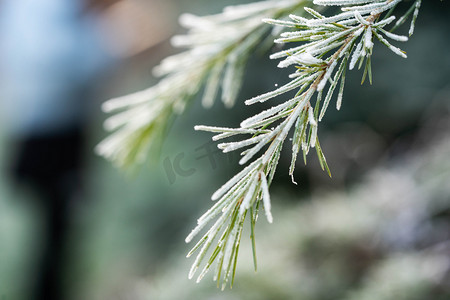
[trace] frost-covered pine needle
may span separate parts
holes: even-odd
[[[318,129],[320,124],[339,84],[335,108],[341,108],[343,98],[346,69],[363,68],[363,83],[367,76],[372,83],[371,58],[376,39],[386,46],[397,55],[406,58],[406,53],[389,42],[405,42],[409,38],[390,32],[397,27],[398,22],[391,28],[387,28],[396,18],[393,14],[401,0],[313,0],[314,5],[319,5],[316,11],[308,7],[302,16],[290,14],[288,18],[265,18],[264,22],[288,29],[275,39],[275,43],[301,43],[271,55],[271,59],[281,59],[278,68],[293,68],[290,82],[274,90],[247,100],[245,104],[250,105],[266,102],[296,90],[295,96],[285,96],[285,101],[242,121],[239,128],[228,128],[209,126],[196,126],[195,130],[202,130],[216,133],[215,140],[244,135],[240,140],[218,144],[222,152],[241,151],[242,158],[240,164],[249,164],[214,193],[211,199],[219,201],[200,218],[197,226],[187,238],[187,243],[205,227],[207,222],[217,219],[213,226],[203,236],[189,254],[199,251],[191,270],[190,277],[194,274],[206,256],[206,251],[211,249],[210,256],[198,279],[202,278],[214,262],[217,266],[214,278],[219,284],[222,279],[222,289],[229,281],[233,282],[242,229],[245,217],[250,215],[252,245],[254,245],[254,228],[260,208],[264,210],[268,222],[273,223],[269,190],[278,162],[282,148],[290,132],[293,131],[292,144],[292,160],[289,172],[292,178],[298,154],[302,150],[304,161],[311,148],[315,148],[322,169],[331,174],[319,142]],[[412,15],[412,24],[416,21],[421,1],[416,0],[407,14],[400,18],[403,23],[407,17]],[[324,16],[321,6],[338,6],[342,11],[332,16]],[[213,246],[212,241],[217,237],[217,244]],[[414,28],[411,24],[410,34]],[[305,19],[306,15],[313,16]]]

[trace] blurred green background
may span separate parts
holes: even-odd
[[[259,270],[256,274],[253,269],[249,232],[244,232],[234,289],[220,292],[208,274],[199,285],[186,278],[191,261],[184,258],[191,245],[184,244],[184,238],[195,224],[196,219],[211,205],[210,195],[239,169],[236,157],[214,154],[212,163],[205,155],[206,147],[215,148],[208,133],[193,132],[196,124],[232,126],[264,107],[245,107],[243,101],[227,111],[220,102],[206,112],[197,101],[181,116],[177,117],[167,136],[159,156],[151,157],[146,165],[130,172],[123,172],[93,153],[94,146],[106,135],[102,128],[103,115],[100,110],[101,101],[148,87],[158,81],[151,74],[151,70],[163,57],[176,52],[169,44],[170,35],[184,31],[177,24],[177,16],[184,12],[206,14],[218,12],[226,5],[252,1],[150,0],[138,1],[148,12],[148,30],[141,33],[156,36],[154,44],[120,63],[99,80],[89,122],[89,144],[85,150],[84,189],[71,208],[73,216],[64,286],[73,299],[133,299],[216,299],[394,300],[450,299],[450,74],[449,3],[435,0],[424,1],[414,35],[402,48],[409,54],[405,61],[377,43],[373,59],[374,85],[360,86],[360,71],[348,72],[344,103],[340,112],[330,109],[320,129],[321,144],[333,174],[332,180],[322,172],[314,155],[310,155],[307,167],[298,166],[295,176],[299,185],[292,184],[288,172],[291,154],[285,150],[271,189],[274,221],[271,226],[261,217],[256,229]],[[40,215],[30,191],[13,189],[3,171],[0,180],[0,300],[23,299],[33,273],[38,243]],[[256,55],[251,60],[239,100],[244,100],[284,82],[287,73],[276,68],[277,62],[268,60],[266,55]],[[179,154],[184,155],[183,166],[194,170],[192,175],[171,177],[165,161],[172,162]],[[1,171],[13,152],[0,128]]]

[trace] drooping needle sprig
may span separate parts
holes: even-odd
[[[247,105],[265,102],[291,91],[296,91],[294,96],[241,122],[239,128],[229,128],[209,126],[196,126],[194,129],[216,133],[212,140],[216,141],[236,136],[246,136],[237,141],[219,143],[218,147],[224,152],[241,151],[240,165],[249,164],[214,193],[212,199],[217,203],[199,219],[197,226],[185,240],[189,242],[206,227],[209,222],[216,220],[187,256],[199,251],[188,276],[193,278],[211,247],[212,252],[196,281],[200,281],[216,261],[216,268],[214,278],[223,289],[228,283],[233,284],[241,236],[245,218],[249,213],[255,268],[256,268],[254,229],[261,203],[269,223],[273,221],[271,209],[269,190],[280,156],[281,150],[289,134],[293,129],[292,142],[292,158],[289,172],[293,181],[297,156],[301,150],[306,164],[306,157],[311,149],[315,149],[322,168],[331,174],[319,142],[318,133],[318,125],[323,118],[339,85],[335,107],[339,110],[342,104],[345,81],[346,70],[364,67],[362,82],[368,77],[372,83],[371,59],[375,38],[399,56],[406,58],[406,53],[392,44],[389,39],[398,42],[406,42],[408,37],[395,34],[387,29],[396,19],[393,13],[401,0],[315,0],[313,4],[325,6],[341,6],[341,13],[328,17],[311,8],[304,9],[312,18],[290,15],[288,19],[264,19],[266,23],[291,29],[276,39],[274,43],[301,43],[291,48],[271,55],[271,59],[282,59],[278,66],[282,68],[295,67],[295,72],[289,75],[292,81],[274,90],[247,100]],[[413,13],[407,12],[408,16],[413,14],[412,29],[422,1],[418,0],[413,3]],[[212,246],[218,237],[217,245]],[[400,19],[404,22],[405,16]]]

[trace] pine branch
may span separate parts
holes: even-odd
[[[150,146],[158,143],[174,114],[180,114],[192,98],[198,93],[202,86],[206,82],[202,103],[204,107],[212,107],[221,85],[222,89],[222,100],[227,108],[233,106],[240,89],[247,59],[270,31],[272,27],[261,22],[261,18],[282,18],[304,6],[306,0],[272,0],[228,7],[220,14],[202,17],[186,14],[180,17],[180,24],[189,30],[187,34],[173,37],[172,42],[173,46],[189,48],[185,52],[165,58],[154,70],[154,74],[164,78],[156,85],[146,90],[105,102],[102,107],[105,112],[114,114],[106,120],[104,125],[106,130],[113,133],[96,147],[97,153],[109,159],[119,166],[127,166],[144,161]]]
[[[185,240],[189,242],[210,222],[217,219],[187,256],[199,250],[188,277],[193,277],[216,238],[220,237],[207,263],[196,281],[200,281],[216,260],[217,264],[214,279],[222,283],[222,288],[234,280],[237,256],[245,217],[251,211],[252,243],[254,244],[253,228],[257,218],[259,203],[262,202],[268,222],[272,222],[269,188],[275,172],[283,145],[292,129],[292,160],[289,172],[293,179],[297,155],[302,150],[305,162],[310,149],[315,148],[322,168],[331,174],[317,136],[319,123],[323,118],[332,99],[336,88],[340,85],[336,103],[337,110],[342,104],[346,70],[364,67],[362,82],[367,78],[372,82],[371,61],[375,38],[399,56],[406,58],[406,53],[390,43],[388,39],[400,42],[408,41],[408,37],[394,34],[385,28],[392,24],[396,18],[392,14],[401,0],[315,0],[313,4],[325,6],[341,6],[342,13],[327,17],[310,8],[304,8],[313,18],[308,19],[300,16],[290,15],[290,20],[264,19],[267,23],[295,30],[282,33],[275,43],[305,42],[298,46],[272,54],[271,59],[283,59],[279,64],[280,69],[295,66],[296,71],[289,76],[292,80],[280,88],[245,101],[247,105],[264,102],[291,91],[296,90],[295,96],[242,122],[239,128],[224,128],[209,126],[195,126],[196,130],[215,132],[214,141],[235,136],[248,135],[235,142],[225,142],[217,145],[223,152],[242,151],[241,165],[252,162],[215,192],[211,198],[218,202],[198,220],[198,225]],[[395,28],[409,16],[413,15],[410,32],[412,34],[421,1],[416,0],[411,9],[394,26]],[[260,156],[254,159],[261,152]]]

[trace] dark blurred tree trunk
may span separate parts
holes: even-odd
[[[44,229],[42,239],[42,249],[36,249],[39,264],[36,276],[34,290],[30,299],[64,299],[64,282],[65,276],[64,268],[67,258],[65,254],[67,245],[68,234],[70,227],[70,202],[80,189],[82,164],[81,160],[83,137],[81,127],[68,131],[36,137],[32,136],[19,141],[17,157],[12,166],[13,176],[19,185],[28,185],[33,189],[39,201],[40,206],[43,212]]]

